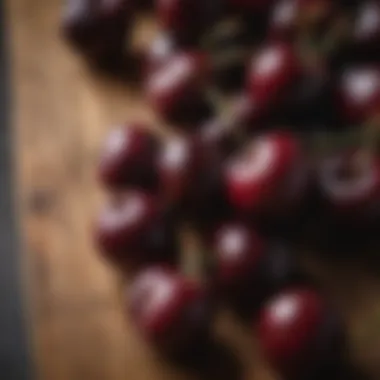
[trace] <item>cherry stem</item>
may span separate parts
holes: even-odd
[[[345,19],[339,19],[330,30],[327,31],[326,35],[313,46],[310,46],[310,36],[304,36],[307,42],[305,47],[301,46],[301,53],[304,53],[306,49],[310,49],[317,54],[317,56],[322,57],[326,56],[332,51],[334,51],[339,44],[348,34],[348,25]]]
[[[227,135],[230,134],[232,138],[236,140],[238,143],[244,140],[245,136],[244,130],[240,126],[235,114],[232,106],[234,102],[225,98],[226,97],[221,96],[219,92],[211,88],[209,88],[206,93],[208,99],[216,110],[219,118],[221,127]]]
[[[234,121],[235,121],[232,112],[230,112],[230,106],[228,101],[224,97],[220,95],[220,93],[212,88],[209,88],[206,93],[207,98],[211,103],[215,109],[222,126],[223,126],[226,131],[233,131]]]
[[[223,33],[226,35],[230,35],[234,33],[239,31],[241,27],[241,25],[238,21],[233,19],[229,19],[219,23],[208,33],[202,38],[200,45],[203,48],[207,50],[211,48],[213,43],[218,36],[219,33]]]
[[[335,23],[333,28],[327,34],[322,44],[321,48],[322,52],[326,54],[327,53],[333,51],[337,46],[348,34],[348,26],[345,19],[340,19]]]
[[[197,281],[202,281],[204,276],[204,262],[203,251],[199,240],[197,236],[188,228],[182,228],[181,246],[187,248],[181,251],[180,266],[183,273],[187,276]]]

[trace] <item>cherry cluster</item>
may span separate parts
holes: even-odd
[[[209,345],[215,313],[219,305],[227,305],[246,321],[253,319],[264,358],[286,379],[342,378],[345,335],[339,316],[317,285],[299,267],[296,252],[311,251],[327,255],[357,255],[377,242],[377,232],[380,219],[380,173],[377,129],[380,123],[380,2],[373,0],[156,0],[156,13],[162,32],[145,53],[141,65],[145,98],[161,122],[171,126],[174,133],[163,139],[141,122],[133,122],[111,131],[101,155],[99,179],[112,195],[97,221],[95,237],[105,257],[124,273],[131,274],[128,312],[148,341],[170,358]],[[130,38],[138,2],[130,0],[71,0],[64,23],[64,32],[71,42],[91,60],[99,62],[122,62],[126,55],[126,43]],[[203,281],[194,281],[181,273],[181,232],[184,221],[196,231],[202,246]]]

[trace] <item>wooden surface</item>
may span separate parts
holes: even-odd
[[[95,183],[94,172],[98,148],[109,127],[129,119],[151,119],[136,91],[92,76],[59,38],[58,32],[60,0],[7,0],[8,25],[11,47],[13,102],[12,112],[14,133],[18,207],[24,240],[22,278],[28,301],[32,351],[37,364],[38,378],[44,380],[157,380],[184,379],[188,377],[156,361],[122,316],[115,276],[97,257],[91,243],[91,221],[103,196]],[[367,314],[373,315],[380,292],[377,282],[367,276],[353,275],[351,271],[340,270],[332,276],[325,275],[326,284],[331,287],[330,294],[345,313],[352,332],[353,355],[358,362],[364,363],[379,375],[380,343],[380,324],[376,319],[359,324]],[[223,327],[226,322],[222,321],[221,331],[229,334],[241,353],[247,368],[246,380],[264,378],[258,365],[252,362],[249,336],[239,328]],[[137,38],[147,42],[154,31],[146,25],[142,25]]]

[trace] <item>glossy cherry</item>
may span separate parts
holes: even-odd
[[[350,215],[355,219],[361,216],[366,217],[376,216],[380,199],[380,167],[378,158],[375,156],[371,157],[365,156],[359,151],[339,154],[325,159],[320,166],[319,175],[319,184],[323,196],[336,215],[346,219]]]
[[[363,58],[378,61],[379,55],[377,47],[378,47],[380,40],[380,4],[376,1],[361,1],[356,12],[356,16],[353,28],[353,33],[352,38],[355,46],[355,50],[352,54],[360,55],[354,59],[360,58],[359,60]]]
[[[298,140],[289,133],[273,132],[256,138],[248,143],[242,152],[228,160],[224,168],[224,179],[227,189],[227,193],[229,200],[234,207],[244,213],[259,213],[275,215],[284,211],[291,204],[295,205],[303,196],[307,183],[307,171],[305,158]]]
[[[129,0],[69,0],[66,2],[62,24],[63,33],[72,45],[80,51],[92,61],[98,64],[116,64],[125,57],[126,44],[132,23],[133,12],[133,8]]]
[[[138,187],[148,189],[154,188],[156,184],[155,164],[158,142],[154,134],[148,130],[145,126],[138,123],[128,123],[111,131],[103,148],[100,158],[99,176],[102,183],[107,187],[111,189],[122,189],[128,187]]]
[[[258,335],[260,347],[265,358],[284,379],[298,379],[296,380],[327,378],[339,378],[342,365],[343,337],[342,329],[336,316],[322,296],[314,290],[305,287],[287,289],[270,299],[262,310],[258,325]]]
[[[191,219],[195,219],[199,222],[205,222],[209,217],[217,218],[224,208],[221,204],[222,200],[219,168],[221,160],[216,147],[206,144],[200,138],[181,135],[173,137],[164,142],[160,151],[157,162],[158,167],[160,191],[168,202],[180,209],[182,213]]]
[[[272,8],[271,13],[269,19],[269,36],[274,39],[286,40],[293,38],[297,27],[297,0],[281,0],[276,2]]]
[[[281,287],[299,278],[297,272],[297,268],[293,259],[281,245],[269,243],[252,228],[239,222],[224,224],[215,231],[210,247],[213,257],[213,263],[212,278],[220,297],[228,302],[241,316],[250,315],[262,304],[263,300]]]
[[[198,173],[201,168],[204,153],[197,144],[194,139],[183,136],[176,136],[163,142],[159,153],[157,162],[160,182],[160,188],[167,200],[174,203],[181,203],[192,194],[191,188],[197,180]]]
[[[254,101],[262,107],[273,106],[282,101],[287,94],[287,90],[297,79],[301,72],[300,63],[293,49],[290,45],[280,43],[276,43],[265,47],[256,54],[252,59],[248,70],[247,85],[250,95]]]
[[[338,90],[339,102],[343,118],[349,123],[354,124],[361,124],[368,121],[373,115],[378,114],[378,112],[380,101],[380,70],[376,67],[353,67],[345,70],[342,74]]]
[[[304,224],[306,230],[302,235],[309,246],[313,246],[316,251],[334,258],[341,257],[345,259],[350,256],[356,256],[358,252],[365,252],[372,249],[377,239],[377,226],[380,220],[379,205],[379,193],[380,177],[378,157],[375,153],[371,155],[364,151],[356,149],[346,149],[331,153],[320,159],[315,168],[315,185],[316,191],[313,200],[313,211],[309,211],[308,221]]]
[[[170,35],[162,32],[155,37],[145,53],[145,74],[148,75],[162,67],[176,52],[176,45],[174,41]]]
[[[193,349],[198,350],[210,337],[210,324],[212,320],[212,307],[204,289],[200,285],[186,278],[171,268],[158,266],[148,267],[137,274],[128,288],[128,313],[146,340],[159,350],[160,354],[167,355],[171,357],[181,355],[186,351]]]
[[[225,224],[217,230],[213,240],[212,250],[215,257],[215,281],[223,288],[232,289],[240,286],[246,282],[258,277],[258,269],[263,257],[265,257],[267,250],[267,244],[255,231],[246,226],[237,223]]]
[[[155,198],[145,193],[139,192],[130,192],[115,199],[109,202],[105,205],[98,218],[95,225],[95,239],[105,257],[113,263],[127,269],[131,269],[147,262],[172,262],[176,260],[177,248],[175,233],[174,222],[169,214]]]
[[[209,64],[207,59],[202,53],[196,52],[183,52],[174,56],[165,64],[147,78],[146,89],[146,95],[148,101],[159,116],[165,120],[174,124],[183,125],[194,127],[203,119],[210,116],[211,111],[210,106],[205,97],[204,90],[209,74]]]

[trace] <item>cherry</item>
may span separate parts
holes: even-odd
[[[134,191],[121,196],[107,203],[100,214],[95,226],[95,238],[105,257],[113,263],[127,269],[131,269],[147,262],[171,262],[176,259],[177,247],[175,234],[174,221],[163,208],[155,198],[145,193]]]
[[[242,316],[249,315],[260,306],[267,297],[282,286],[296,279],[302,279],[298,275],[295,263],[287,251],[277,244],[270,244],[252,228],[237,222],[224,224],[218,228],[214,235],[211,247],[214,257],[212,275],[214,284],[219,295],[224,299]]]
[[[280,0],[273,6],[269,20],[269,37],[276,39],[292,39],[294,35],[297,25],[297,0]]]
[[[138,123],[128,123],[111,131],[104,146],[100,161],[99,176],[102,183],[107,187],[111,189],[121,189],[130,186],[148,189],[153,189],[156,183],[156,179],[154,167],[158,143],[156,137],[143,126]]]
[[[221,206],[222,200],[220,179],[218,167],[220,163],[219,154],[215,147],[204,144],[201,140],[196,137],[180,136],[175,136],[164,143],[158,157],[158,166],[160,189],[163,194],[165,199],[171,204],[176,205],[184,215],[193,220],[206,222],[210,217],[217,218],[225,207]]]
[[[183,368],[189,370],[198,378],[217,379],[241,378],[241,369],[235,357],[227,349],[211,336],[212,326],[214,319],[214,307],[206,289],[199,284],[186,278],[171,267],[151,266],[143,270],[136,275],[128,289],[127,312],[143,336],[155,349],[160,358],[168,359]]]
[[[315,290],[305,287],[288,289],[270,299],[262,310],[258,325],[259,344],[265,358],[284,379],[319,379],[323,377],[332,378],[340,378],[343,360],[342,356],[344,340],[337,316],[331,311],[327,302]]]
[[[64,35],[72,45],[90,59],[94,63],[103,65],[118,64],[124,59],[125,53],[125,42],[129,37],[130,30],[132,22],[133,8],[129,0],[67,0],[62,25]]]
[[[356,219],[361,215],[368,215],[376,213],[379,200],[380,180],[380,167],[377,157],[371,158],[360,156],[360,152],[340,154],[325,159],[321,165],[319,173],[319,184],[323,195],[330,207],[334,209],[336,213],[342,215],[345,219],[350,215]]]
[[[222,10],[222,2],[218,0],[211,2],[205,2],[202,0],[156,0],[157,15],[159,23],[164,30],[172,34],[175,40],[182,44],[188,45],[196,43],[205,31],[210,28],[219,17]]]
[[[266,244],[260,236],[253,230],[246,226],[236,223],[231,223],[222,226],[217,231],[214,238],[212,249],[215,256],[215,281],[224,289],[233,289],[237,287],[241,288],[241,284],[247,281],[251,282],[253,278],[257,279],[259,263],[265,255],[267,250]]]
[[[250,95],[254,101],[262,107],[274,106],[279,102],[287,95],[287,91],[292,84],[296,81],[301,71],[299,61],[293,50],[289,45],[278,43],[265,47],[254,56],[251,62],[248,72],[247,84]]]
[[[306,187],[308,177],[305,160],[302,150],[297,139],[290,134],[278,132],[273,132],[259,137],[251,141],[240,154],[227,161],[224,170],[224,178],[227,189],[227,195],[232,205],[238,210],[244,213],[260,213],[274,215],[281,213],[291,205],[297,204],[302,197]]]
[[[380,177],[379,164],[377,156],[369,157],[362,152],[354,151],[330,157],[322,164],[319,173],[319,185],[322,197],[321,215],[315,219],[319,221],[316,229],[320,236],[317,238],[323,250],[334,250],[336,255],[342,253],[345,257],[359,249],[364,251],[375,243],[377,234],[377,227],[379,220],[379,201]]]
[[[350,123],[358,123],[360,124],[367,121],[373,116],[378,113],[378,109],[380,102],[380,70],[376,67],[353,67],[345,70],[342,74],[338,90],[339,100],[341,107],[343,119]]]
[[[168,267],[152,266],[145,269],[138,273],[128,288],[129,301],[128,306],[129,314],[143,336],[149,342],[162,354],[172,357],[181,355],[186,351],[193,349],[199,351],[199,347],[209,340],[210,324],[212,320],[212,306],[204,289],[198,284],[184,277],[173,269]]]
[[[256,114],[268,124],[286,124],[296,128],[327,124],[333,127],[337,122],[336,110],[333,106],[335,102],[335,85],[333,73],[330,67],[330,57],[322,56],[311,49],[306,49],[288,42],[277,40],[265,46],[253,56],[247,78],[247,89],[255,108],[254,116]],[[284,31],[281,36],[286,37]]]
[[[351,148],[334,152],[320,159],[315,168],[315,197],[308,202],[313,204],[312,209],[306,210],[309,216],[305,222],[301,234],[308,246],[313,246],[315,251],[329,258],[345,260],[350,257],[357,257],[357,251],[364,252],[372,250],[377,238],[377,227],[379,220],[379,202],[378,197],[380,180],[379,173],[378,157],[375,153],[370,155],[369,152]]]
[[[170,35],[161,32],[154,38],[145,55],[145,61],[146,69],[145,71],[147,75],[157,70],[169,60],[175,53],[176,45],[174,41]]]
[[[172,57],[169,61],[156,71],[151,74],[147,79],[146,88],[147,99],[159,116],[166,120],[175,124],[190,126],[194,127],[199,122],[206,117],[210,116],[210,106],[206,99],[203,92],[206,81],[209,75],[209,69],[207,59],[203,54],[196,52],[183,52]]]
[[[353,28],[353,41],[356,48],[353,54],[355,54],[362,58],[369,59],[374,59],[374,61],[378,61],[379,56],[377,50],[380,40],[380,4],[376,1],[364,1],[359,4]]]
[[[161,190],[165,196],[169,201],[174,203],[183,202],[192,192],[190,188],[196,180],[197,176],[202,164],[202,155],[204,152],[199,151],[199,147],[194,139],[183,136],[176,136],[169,139],[163,143],[158,158],[158,167]]]

